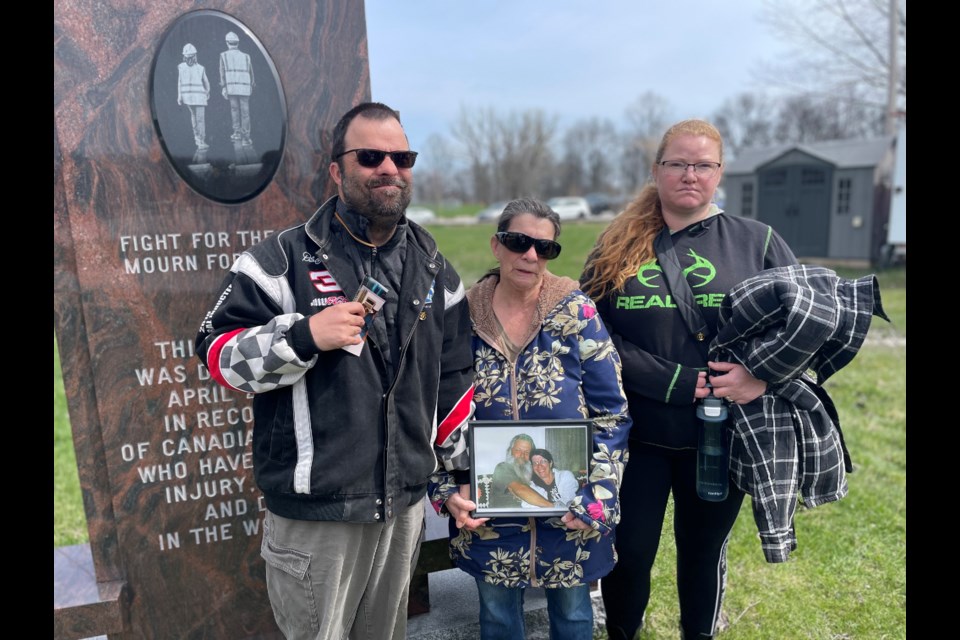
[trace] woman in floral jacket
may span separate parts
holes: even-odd
[[[618,492],[627,454],[626,443],[631,422],[621,381],[621,362],[591,300],[579,290],[577,281],[548,273],[545,262],[559,255],[560,218],[551,208],[535,200],[514,200],[503,210],[490,246],[500,265],[467,292],[473,327],[472,341],[475,361],[475,420],[566,419],[595,419],[588,479],[562,517],[501,517],[475,520],[469,514],[477,506],[469,498],[469,478],[438,474],[431,486],[431,500],[439,513],[451,515],[451,555],[457,566],[476,578],[480,597],[481,638],[524,638],[523,589],[528,586],[546,587],[551,639],[592,639],[593,619],[588,583],[608,574],[615,562],[614,529],[620,518]],[[529,443],[523,442],[515,454],[518,462],[530,457]]]

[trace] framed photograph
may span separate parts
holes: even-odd
[[[524,516],[552,516],[566,514],[569,505],[588,479],[593,425],[593,420],[523,420],[519,421],[470,421],[471,499],[478,505],[473,517]]]

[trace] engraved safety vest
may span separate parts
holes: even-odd
[[[179,91],[183,104],[190,105],[207,105],[207,92],[203,80],[205,73],[204,67],[199,64],[189,65],[184,62],[179,64]]]
[[[227,90],[228,95],[250,96],[252,92],[252,85],[253,77],[250,59],[249,55],[235,49],[230,49],[221,53],[220,58],[221,83]]]

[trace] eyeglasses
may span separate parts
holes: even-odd
[[[697,176],[703,178],[710,178],[717,172],[722,164],[715,162],[709,162],[687,163],[680,161],[663,161],[659,163],[665,174],[673,176],[680,176],[685,174],[688,167],[693,167]]]
[[[531,461],[532,466],[548,466],[549,462],[545,459],[541,458],[540,459]]]
[[[547,260],[551,260],[557,258],[560,254],[561,250],[561,246],[557,241],[542,239],[536,239],[519,232],[512,232],[502,231],[496,233],[495,236],[500,243],[511,252],[518,253],[525,253],[533,246],[538,256]]]
[[[335,160],[349,153],[356,153],[357,162],[363,167],[368,168],[375,168],[380,166],[384,160],[386,156],[389,156],[394,164],[399,169],[409,169],[414,166],[418,152],[410,151],[385,151],[374,149],[359,148],[345,151],[334,157]]]

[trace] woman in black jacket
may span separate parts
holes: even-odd
[[[726,575],[725,547],[744,495],[731,484],[726,500],[710,503],[699,498],[695,489],[698,425],[695,403],[709,394],[708,381],[715,395],[730,402],[749,403],[763,394],[767,386],[738,364],[706,361],[709,335],[697,337],[689,331],[658,261],[653,242],[665,228],[663,239],[672,244],[692,299],[711,333],[717,322],[719,305],[731,287],[762,270],[796,263],[793,253],[772,228],[757,221],[725,214],[711,201],[723,174],[722,140],[718,131],[706,121],[686,120],[671,127],[661,141],[652,171],[652,181],[600,236],[581,277],[582,288],[594,301],[622,358],[624,384],[634,425],[629,438],[630,458],[621,490],[622,518],[617,528],[618,565],[601,583],[610,640],[632,638],[641,627],[650,592],[650,575],[657,550],[668,498],[673,493],[681,631],[684,638],[713,638],[719,618]]]

